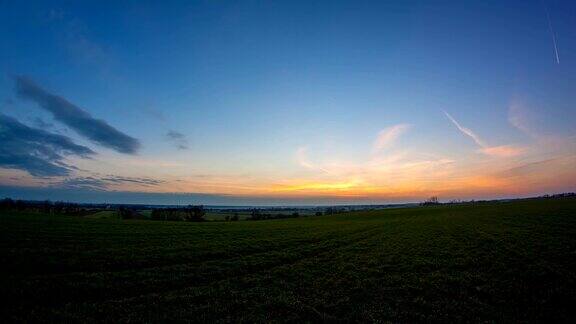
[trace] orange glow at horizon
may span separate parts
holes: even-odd
[[[413,200],[435,195],[445,199],[450,198],[472,199],[479,196],[502,197],[576,190],[576,137],[543,136],[529,129],[521,115],[521,109],[516,105],[510,110],[512,126],[530,135],[532,143],[489,145],[471,129],[463,126],[450,115],[450,119],[462,135],[474,139],[469,151],[442,153],[430,152],[423,148],[398,147],[396,141],[415,127],[411,125],[401,124],[385,128],[377,134],[365,154],[345,154],[340,159],[324,154],[319,158],[314,158],[314,151],[305,145],[294,149],[294,160],[290,161],[284,157],[278,159],[280,165],[273,164],[267,169],[258,168],[258,160],[248,161],[249,167],[237,164],[222,166],[209,159],[203,166],[189,164],[184,160],[169,161],[117,155],[104,156],[100,159],[77,159],[69,162],[81,169],[90,171],[84,177],[85,183],[96,182],[111,176],[109,169],[129,180],[103,182],[98,190],[157,193],[189,193],[252,197],[299,198],[330,197],[335,199],[376,200],[400,199]],[[1,184],[35,187],[65,187],[70,179],[64,177],[48,179],[33,177],[23,171],[7,170]]]

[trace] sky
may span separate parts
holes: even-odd
[[[27,199],[44,199],[89,202],[164,204],[262,205],[363,204],[415,202],[437,195],[441,201],[522,197],[576,190],[576,1],[213,1],[0,1],[0,196]]]

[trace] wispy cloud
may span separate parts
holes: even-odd
[[[50,133],[44,130],[32,128],[23,124],[11,117],[0,114],[0,167],[12,169],[17,169],[26,171],[32,175],[41,177],[50,176],[64,176],[69,174],[74,167],[64,163],[65,156],[72,155],[76,155],[85,158],[95,153],[87,147],[73,143],[71,139],[62,135]]]
[[[103,191],[110,190],[112,186],[124,184],[134,184],[147,187],[150,186],[156,186],[164,183],[164,181],[145,177],[132,177],[109,175],[104,176],[94,175],[95,176],[77,177],[71,177],[63,180],[52,185],[52,187],[74,189],[80,189],[101,190]]]
[[[35,126],[41,129],[45,129],[43,130],[49,129],[54,127],[54,124],[49,122],[43,121],[45,120],[39,117],[33,117],[35,118],[31,118],[31,120]]]
[[[408,130],[409,130],[411,126],[407,124],[399,124],[384,129],[380,131],[376,139],[373,144],[372,153],[375,154],[386,148],[392,146],[398,138]]]
[[[50,24],[55,31],[63,49],[67,51],[71,57],[78,63],[96,67],[102,75],[108,77],[112,76],[112,63],[114,62],[112,52],[104,44],[100,43],[89,35],[89,29],[83,21],[69,12],[59,9],[52,9],[45,13],[46,22]]]
[[[318,165],[310,160],[308,156],[308,147],[299,147],[296,152],[296,160],[299,165],[305,168],[313,170],[317,170],[326,173],[330,173],[327,169]]]
[[[143,113],[149,117],[153,118],[155,120],[163,122],[166,122],[167,119],[165,114],[160,110],[150,106],[148,106],[141,109],[142,113]]]
[[[444,113],[451,122],[465,135],[469,137],[480,147],[479,152],[490,156],[505,157],[510,157],[517,156],[522,154],[526,151],[525,148],[518,147],[511,145],[490,146],[475,133],[470,129],[463,126],[454,118],[447,112],[445,110]]]
[[[576,134],[562,134],[549,129],[547,130],[542,128],[543,125],[542,120],[546,119],[544,110],[540,111],[533,109],[518,98],[514,99],[509,106],[508,113],[508,120],[510,124],[532,140],[531,147],[531,151],[542,158],[551,155],[555,156],[569,154],[574,152],[576,143]]]
[[[166,134],[166,137],[180,150],[184,150],[188,149],[188,141],[185,135],[179,132],[173,130],[169,130]]]
[[[56,188],[77,189],[84,189],[93,190],[104,191],[108,189],[106,183],[100,179],[92,177],[79,177],[75,178],[67,178],[60,182],[56,184],[51,186]]]
[[[166,181],[151,178],[141,177],[129,177],[125,176],[107,175],[108,176],[101,177],[101,180],[113,183],[133,183],[151,186],[158,185],[165,182]]]
[[[522,132],[529,136],[535,138],[539,136],[535,133],[530,125],[528,113],[521,103],[517,100],[514,100],[510,105],[508,111],[508,120],[510,124]]]
[[[512,157],[517,156],[522,154],[527,150],[524,148],[518,147],[510,145],[500,145],[502,146],[485,147],[480,149],[481,152],[485,154],[493,156],[508,157]]]
[[[308,157],[308,148],[306,147],[299,147],[296,152],[296,159],[298,164],[303,167],[310,169],[314,169],[315,165],[311,162],[310,161]]]
[[[357,187],[361,185],[361,183],[357,181],[348,181],[346,182],[309,182],[297,183],[299,182],[291,183],[284,183],[273,186],[272,191],[286,192],[303,191],[311,191],[318,192],[327,191],[331,192],[338,191],[345,191],[350,190]]]
[[[52,114],[55,120],[61,122],[77,132],[77,133],[98,144],[112,149],[121,153],[134,154],[138,151],[140,144],[138,140],[123,133],[111,126],[103,120],[97,119],[91,116],[88,112],[66,100],[65,98],[51,93],[43,89],[30,79],[22,76],[15,76],[15,80],[18,95],[26,99],[34,101],[39,106]]]

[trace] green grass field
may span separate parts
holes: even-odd
[[[89,218],[98,219],[120,219],[120,218],[115,211],[104,210],[83,217]]]
[[[469,205],[395,209],[283,220],[193,223],[102,219],[16,214],[2,214],[0,220],[1,316],[2,320],[51,321],[96,321],[125,322],[129,321],[312,322],[322,321],[399,322],[459,321],[536,322],[540,321],[575,322],[576,315],[576,199],[555,199]]]

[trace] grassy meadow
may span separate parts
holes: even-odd
[[[0,216],[0,292],[2,300],[0,315],[4,321],[109,321],[299,322],[337,321],[356,322],[486,322],[575,322],[576,315],[576,198],[565,198],[353,212],[337,215],[261,221],[191,223],[117,219],[106,213],[92,217],[47,216],[39,214],[5,213]]]

